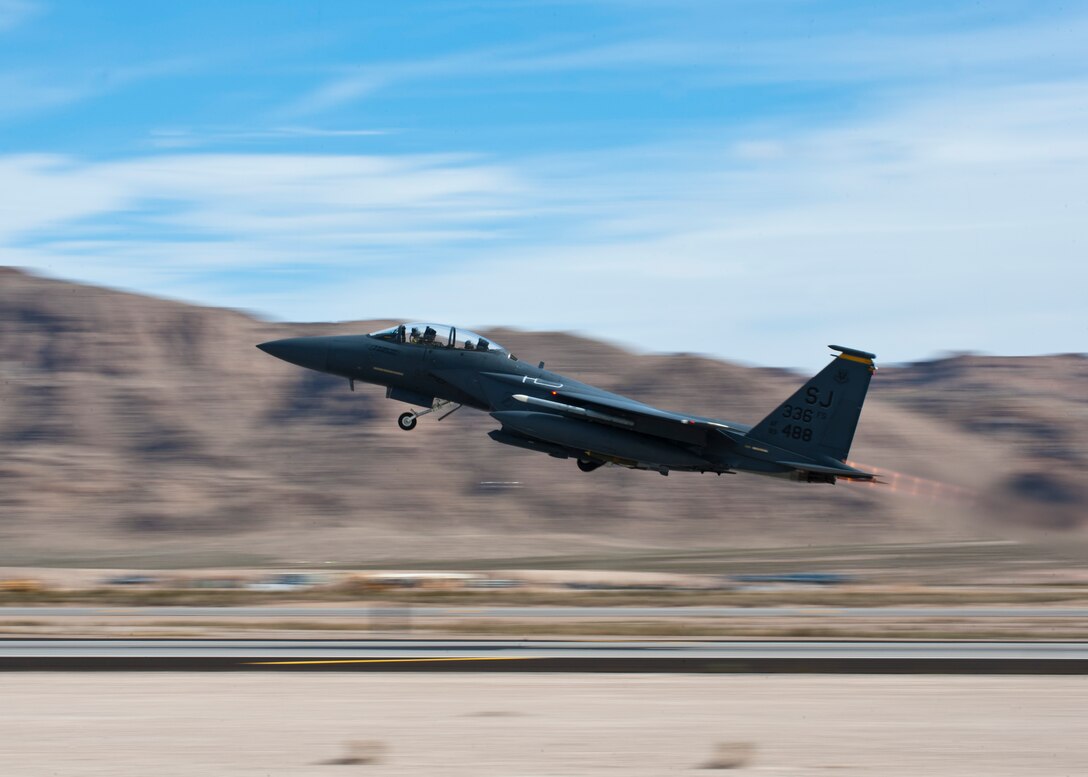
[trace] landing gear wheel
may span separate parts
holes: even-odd
[[[398,424],[399,428],[405,431],[413,430],[417,424],[417,419],[415,414],[411,412],[405,412],[398,417]]]
[[[581,459],[577,459],[577,467],[583,472],[591,472],[597,469],[603,465],[603,462]]]

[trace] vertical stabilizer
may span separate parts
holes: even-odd
[[[748,432],[747,436],[795,453],[816,462],[833,459],[842,463],[847,458],[872,374],[875,370],[874,354],[840,346],[831,345],[839,354],[830,364],[809,380],[788,399]]]

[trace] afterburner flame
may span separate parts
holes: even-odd
[[[848,465],[875,474],[877,478],[871,481],[851,481],[852,485],[881,489],[886,493],[918,498],[933,502],[950,502],[971,503],[976,500],[977,494],[974,490],[941,481],[918,477],[886,468],[877,467],[854,461],[846,461]]]

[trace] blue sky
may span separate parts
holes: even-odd
[[[49,274],[293,320],[400,318],[580,331],[650,351],[692,351],[759,364],[810,368],[821,364],[829,341],[874,350],[885,361],[902,362],[962,349],[1007,354],[1084,351],[1088,327],[1088,6],[1076,3],[657,2],[653,0],[558,2],[48,2],[0,0],[0,262]]]

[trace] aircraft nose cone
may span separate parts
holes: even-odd
[[[324,371],[326,367],[328,347],[322,338],[303,338],[290,338],[266,342],[256,345],[259,349],[277,358],[305,368],[320,371]]]

